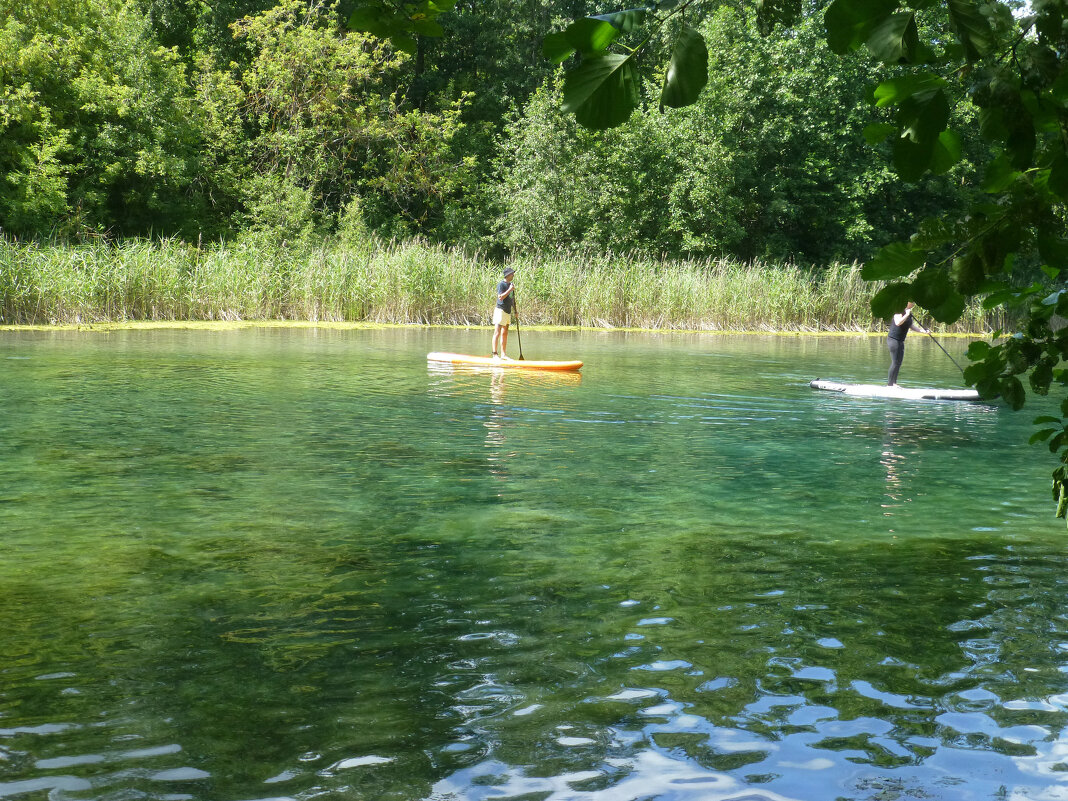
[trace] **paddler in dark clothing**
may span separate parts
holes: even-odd
[[[505,352],[507,343],[508,333],[514,301],[514,285],[512,281],[515,270],[510,266],[504,269],[503,278],[497,286],[497,300],[493,315],[494,332],[492,338],[492,357],[510,361],[511,357],[507,356]]]
[[[904,355],[905,339],[910,329],[925,333],[929,332],[916,322],[912,314],[913,302],[909,301],[904,311],[893,316],[888,334],[887,343],[891,358],[891,365],[889,370],[887,386],[897,386],[897,379]]]

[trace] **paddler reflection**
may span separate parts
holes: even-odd
[[[503,370],[494,370],[490,377],[489,390],[490,403],[483,425],[486,430],[485,445],[491,474],[502,479],[507,479],[506,460],[515,455],[514,451],[509,452],[504,450],[506,443],[506,430],[515,420],[509,409],[504,406],[508,379],[517,377],[508,374]]]
[[[484,442],[491,473],[503,478],[507,476],[506,467],[508,460],[517,455],[514,442],[508,450],[508,435],[517,433],[537,435],[537,429],[545,427],[547,421],[561,411],[560,404],[572,396],[570,392],[557,393],[562,388],[577,386],[582,380],[579,372],[539,372],[493,369],[489,377],[488,390],[489,401],[483,421],[485,432]]]
[[[908,425],[892,412],[887,411],[884,421],[884,435],[880,458],[880,462],[885,469],[886,475],[884,496],[882,504],[884,516],[891,517],[897,514],[897,510],[913,500],[911,493],[911,471],[907,463],[906,450],[911,438]]]

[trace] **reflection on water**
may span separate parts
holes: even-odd
[[[507,463],[517,452],[507,450],[507,429],[527,415],[561,415],[571,409],[571,389],[581,384],[581,372],[536,371],[474,366],[462,366],[430,362],[427,369],[431,379],[428,391],[429,397],[455,400],[470,403],[474,419],[480,419],[485,430],[485,451],[491,474],[502,480],[508,479]],[[508,405],[509,389],[523,405],[518,407]]]
[[[943,452],[961,448],[985,428],[983,424],[997,418],[997,407],[990,404],[954,403],[931,401],[892,405],[882,409],[883,445],[879,460],[886,472],[885,499],[883,505],[885,517],[893,517],[904,505],[912,502],[915,496],[928,493],[924,482],[916,480],[917,470],[930,460],[925,453],[937,449]]]
[[[913,500],[905,494],[913,488],[908,462],[909,456],[915,457],[917,445],[924,440],[925,434],[930,433],[924,426],[914,424],[903,418],[900,411],[886,411],[884,447],[879,461],[886,468],[886,500],[883,505],[884,509],[884,516],[890,517],[894,514],[893,510]]]
[[[1067,604],[1063,531],[1047,514],[1046,466],[1026,443],[1029,418],[984,405],[846,398],[807,389],[817,374],[864,380],[884,370],[881,340],[532,334],[540,358],[584,357],[583,375],[426,367],[425,352],[475,346],[482,332],[380,331],[3,335],[0,445],[0,799],[227,799],[339,797],[377,799],[804,799],[1056,799],[1068,792]],[[919,345],[910,354],[910,380],[940,381],[940,362]]]

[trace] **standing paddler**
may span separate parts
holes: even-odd
[[[903,312],[894,314],[888,333],[887,344],[891,357],[887,386],[893,387],[897,386],[897,379],[904,355],[905,338],[910,330],[916,330],[923,333],[929,332],[918,324],[913,317],[912,310],[914,303],[909,300]]]
[[[497,300],[493,315],[494,330],[491,344],[492,350],[492,357],[507,360],[512,360],[506,354],[506,350],[508,333],[514,301],[514,285],[511,281],[515,271],[511,266],[504,268],[503,279],[497,285]]]

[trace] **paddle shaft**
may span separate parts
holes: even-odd
[[[961,372],[963,377],[964,370],[933,335],[927,328],[926,333],[930,336],[932,340],[958,368]]]
[[[519,328],[518,315],[518,308],[516,298],[516,293],[513,287],[512,294],[512,301],[513,313],[516,330],[516,334],[519,347],[519,360],[524,360],[522,349],[521,337]]]

